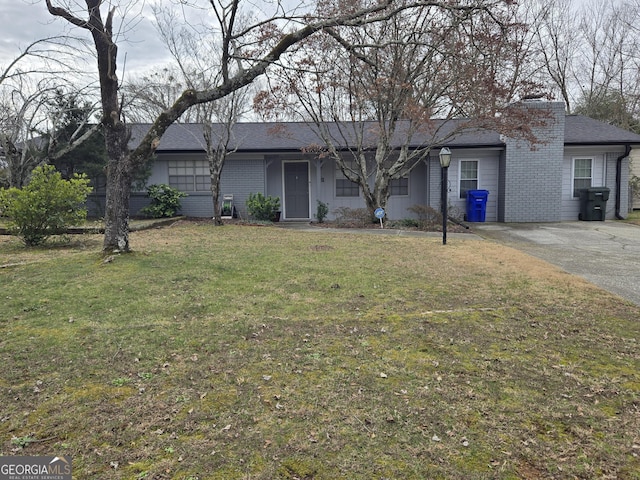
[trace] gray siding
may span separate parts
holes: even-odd
[[[592,185],[594,187],[606,186],[607,178],[604,161],[605,156],[600,148],[598,151],[591,148],[580,147],[567,149],[564,156],[563,167],[562,206],[562,215],[561,220],[568,221],[573,221],[578,220],[580,211],[580,199],[573,196],[573,167],[574,159],[578,157],[586,157],[593,158]],[[615,182],[615,170],[614,172],[614,184]]]
[[[162,155],[162,157],[158,158],[154,161],[152,171],[150,176],[146,183],[147,185],[162,184],[169,184],[168,173],[168,165],[170,160],[193,159],[199,160],[200,159],[204,159],[204,154],[199,154],[195,154],[177,155],[176,154],[168,155]]]
[[[336,196],[336,177],[337,169],[335,161],[327,158],[322,164],[320,171],[322,175],[320,179],[320,190],[317,195],[318,199],[329,205],[329,219],[335,218],[335,210],[342,207],[354,209],[365,208],[365,203],[361,191],[357,197],[340,197]],[[317,204],[315,201],[313,207],[314,211]]]
[[[573,198],[573,171],[573,159],[577,157],[588,157],[594,159],[593,168],[592,187],[606,187],[610,189],[610,194],[606,210],[606,219],[615,219],[616,183],[616,169],[617,159],[625,153],[621,147],[614,151],[609,151],[602,147],[574,147],[566,149],[563,164],[562,220],[566,221],[577,220],[580,212],[580,198]],[[628,189],[623,188],[621,192],[621,215],[626,217],[629,198]],[[623,160],[621,184],[627,186],[629,178],[629,158]]]
[[[506,169],[506,152],[502,151],[500,155],[498,166],[498,175],[497,214],[497,222],[505,222],[505,195],[506,177],[505,173]]]
[[[91,194],[87,197],[86,207],[87,205],[88,218],[103,218],[105,213],[105,195],[101,193]]]
[[[611,195],[607,204],[607,219],[615,219],[616,185],[616,167],[618,158],[625,153],[621,152],[614,153],[610,152],[606,156],[607,181],[605,185],[611,190]],[[623,187],[620,193],[620,216],[626,218],[630,210],[630,205],[632,202],[630,195],[630,189]],[[627,157],[622,160],[621,171],[621,186],[629,185],[630,177],[630,159]]]
[[[631,171],[630,158],[628,157],[622,160],[621,171],[621,183],[622,187],[621,192],[620,213],[623,218],[626,218],[628,214],[632,212],[633,208],[633,195],[629,183],[631,180]]]
[[[637,147],[632,149],[630,156],[629,163],[629,170],[628,177],[636,176],[640,177],[640,149]],[[628,198],[632,209],[640,209],[640,197]]]
[[[449,192],[448,197],[450,206],[453,207],[452,213],[457,211],[462,215],[466,215],[466,198],[460,198],[460,171],[461,161],[466,160],[474,160],[478,162],[478,185],[477,189],[489,191],[486,207],[486,222],[492,222],[497,221],[498,209],[498,178],[500,151],[496,150],[462,150],[452,149],[452,159],[448,174]],[[439,158],[435,158],[435,169],[440,170]],[[439,195],[437,205],[440,204]],[[440,173],[438,173],[438,181],[440,178]]]
[[[439,161],[438,153],[432,153],[429,160],[428,167],[428,205],[429,205],[441,212],[442,207],[441,203],[442,171]]]
[[[142,215],[140,210],[150,203],[149,199],[145,193],[139,192],[132,192],[130,199],[130,215],[135,217]]]
[[[330,220],[335,218],[336,209],[344,207],[354,209],[365,208],[365,204],[361,191],[357,197],[336,197],[336,175],[337,169],[334,161],[327,158],[322,159],[306,158],[302,155],[283,155],[276,157],[269,158],[267,170],[267,194],[283,198],[283,162],[290,161],[305,161],[309,163],[310,204],[309,218],[314,220],[318,200],[329,205],[329,214],[327,218]],[[424,205],[429,201],[428,194],[428,167],[422,163],[415,167],[409,176],[409,194],[400,196],[394,195],[390,196],[387,207],[387,218],[392,219],[410,218],[416,216],[407,209],[415,205]]]
[[[451,148],[452,158],[448,173],[448,193],[449,215],[463,218],[466,214],[466,198],[460,198],[460,170],[461,160],[478,160],[478,189],[489,191],[486,209],[486,221],[491,222],[498,220],[498,207],[499,195],[498,184],[499,162],[503,151],[495,149],[491,150],[487,149],[483,150],[459,149]],[[429,179],[430,193],[428,199],[430,205],[439,211],[441,210],[441,179],[442,172],[438,155],[433,153],[430,160],[429,167],[430,175]]]
[[[233,157],[225,163],[221,178],[221,195],[230,194],[234,194],[234,204],[240,215],[243,219],[247,217],[246,208],[246,201],[250,193],[265,192],[265,163],[263,159],[239,158]]]
[[[232,154],[226,161],[221,176],[220,189],[221,197],[226,194],[234,194],[234,205],[242,217],[246,217],[246,208],[245,203],[249,193],[265,192],[265,174],[264,161],[262,157],[252,157]],[[213,217],[213,203],[210,192],[185,192],[189,195],[181,200],[181,214],[194,217]],[[169,160],[194,159],[204,159],[204,153],[194,153],[192,154],[164,154],[155,162],[152,174],[147,184],[169,183],[168,172]],[[144,193],[133,194],[131,200],[131,212],[133,216],[149,202]]]

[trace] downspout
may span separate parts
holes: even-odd
[[[625,153],[617,158],[616,167],[616,187],[615,210],[615,218],[619,220],[624,220],[620,212],[621,210],[621,194],[622,172],[622,163],[623,159],[628,157],[631,151],[631,147],[628,143],[625,147]]]

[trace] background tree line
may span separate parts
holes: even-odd
[[[575,0],[561,0],[543,1],[539,0],[523,10],[523,18],[530,25],[537,51],[534,57],[537,70],[536,76],[549,87],[555,98],[564,101],[568,113],[582,114],[639,133],[640,103],[640,30],[636,20],[640,12],[640,2],[636,0],[608,0],[579,2]]]

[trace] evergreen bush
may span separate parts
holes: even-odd
[[[152,202],[149,205],[141,209],[141,213],[149,216],[153,218],[169,218],[175,216],[181,206],[181,199],[189,195],[166,184],[155,184],[147,187],[147,193]]]
[[[315,216],[318,221],[318,223],[323,223],[329,212],[329,208],[327,203],[326,203],[319,200],[317,202],[317,207]]]
[[[259,192],[254,194],[250,193],[248,198],[246,201],[247,211],[250,217],[259,221],[272,221],[277,218],[277,214],[280,210],[280,201],[278,197],[265,196]]]
[[[51,236],[65,233],[68,227],[84,222],[87,212],[85,203],[88,195],[92,189],[89,185],[89,179],[84,175],[74,175],[70,180],[64,180],[61,174],[52,165],[45,165],[35,169],[28,185],[20,189],[14,187],[0,190],[0,214],[8,218],[10,231],[21,238],[27,246],[34,246],[42,244]]]

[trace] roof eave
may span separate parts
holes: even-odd
[[[482,144],[478,143],[462,144],[451,143],[447,143],[440,145],[434,145],[431,149],[439,149],[445,146],[449,148],[462,149],[479,149],[483,148],[496,149],[504,149],[506,145],[500,141],[496,143],[492,143],[488,144],[484,143]]]
[[[599,141],[601,142],[594,141],[589,142],[565,142],[564,146],[618,146],[623,147],[629,145],[640,145],[640,141]]]

